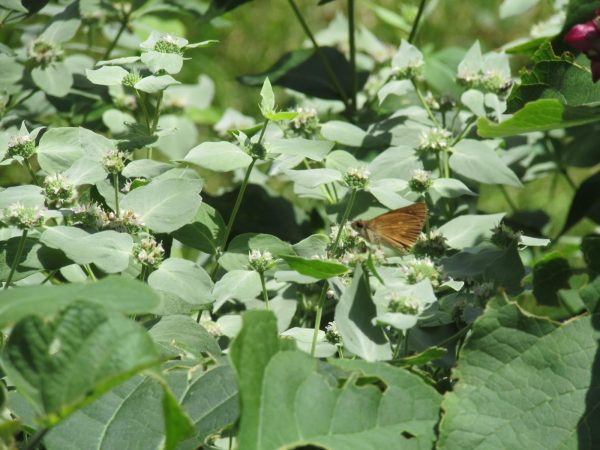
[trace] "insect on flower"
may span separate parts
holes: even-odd
[[[423,203],[414,203],[414,204],[388,212],[369,220],[357,220],[351,223],[353,229],[360,233],[362,237],[373,244],[378,244],[383,243],[397,250],[403,251],[413,246],[419,237],[427,216],[427,206]]]

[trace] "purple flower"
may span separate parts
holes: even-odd
[[[600,80],[600,10],[596,10],[594,19],[580,24],[574,25],[563,38],[565,42],[572,47],[584,53],[591,60],[591,67],[593,82]]]

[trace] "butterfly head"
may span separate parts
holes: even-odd
[[[361,220],[356,220],[351,223],[351,227],[352,227],[354,231],[358,232],[361,236],[365,237],[366,235],[366,225],[365,221]]]

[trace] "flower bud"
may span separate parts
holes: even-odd
[[[288,128],[289,134],[302,137],[309,138],[315,135],[319,128],[320,123],[316,109],[312,108],[304,108],[300,107],[296,109],[297,116],[293,119],[289,121]]]
[[[410,284],[416,284],[428,278],[434,288],[438,287],[441,283],[442,274],[430,258],[420,258],[422,259],[417,259],[403,268],[407,282]]]
[[[142,79],[140,75],[139,74],[135,72],[131,72],[124,76],[121,82],[122,85],[128,87],[132,87],[132,88]],[[135,99],[134,97],[134,101],[135,103]]]
[[[431,186],[433,182],[431,178],[431,172],[420,169],[415,169],[411,178],[408,183],[410,189],[414,192],[422,194],[427,192]]]
[[[504,224],[500,224],[491,230],[493,233],[491,238],[491,242],[497,246],[504,249],[509,248],[514,245],[516,245],[520,242],[521,234],[520,232],[514,232],[511,228]]]
[[[268,270],[275,266],[275,261],[272,255],[269,251],[253,250],[249,252],[249,265],[251,269],[257,271],[255,272],[263,273]]]
[[[125,155],[123,152],[116,150],[110,150],[102,156],[102,163],[104,167],[109,173],[114,174],[118,174],[124,169],[125,165]]]
[[[133,257],[140,263],[155,268],[159,266],[163,259],[164,255],[164,250],[161,243],[158,243],[153,236],[149,235],[141,239],[140,242],[135,244],[133,248]]]
[[[445,238],[438,230],[432,229],[428,235],[423,233],[420,236],[414,245],[412,249],[415,256],[420,257],[438,258],[443,257],[448,247]]]
[[[395,313],[400,313],[408,315],[418,315],[422,313],[422,308],[420,304],[416,299],[393,292],[389,296],[389,302],[387,308],[388,312]]]
[[[183,54],[183,50],[178,44],[176,38],[171,35],[167,34],[162,36],[162,38],[155,43],[154,47],[154,51],[162,53]]]
[[[366,168],[363,167],[359,168],[354,168],[350,169],[344,174],[343,179],[344,183],[352,190],[363,190],[367,187],[369,179],[370,173]]]
[[[338,346],[341,346],[342,340],[341,336],[338,330],[335,322],[329,322],[325,329],[325,337],[328,343]]]

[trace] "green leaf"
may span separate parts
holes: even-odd
[[[123,78],[128,75],[128,71],[119,66],[103,66],[99,69],[95,70],[86,69],[85,72],[87,78],[94,84],[108,86],[118,86],[122,85]]]
[[[333,120],[325,123],[321,127],[321,134],[326,140],[353,147],[358,147],[362,146],[363,142],[368,136],[367,132],[357,126],[347,122]]]
[[[269,153],[274,154],[297,156],[310,159],[314,161],[323,161],[327,155],[334,147],[334,143],[329,141],[321,140],[315,140],[299,138],[292,138],[288,139],[280,139],[266,143],[266,147]]]
[[[296,184],[309,188],[315,188],[321,185],[337,181],[341,181],[342,175],[339,171],[325,168],[319,168],[315,169],[293,170],[285,170],[285,175],[291,179]]]
[[[163,355],[169,358],[173,358],[181,354],[190,354],[195,356],[199,361],[203,357],[202,353],[207,353],[215,357],[221,356],[221,349],[213,337],[199,324],[194,319],[189,316],[181,315],[170,315],[162,317],[160,321],[150,329],[149,334],[159,346]]]
[[[44,197],[42,194],[42,190],[40,187],[31,185],[24,185],[20,186],[12,186],[0,191],[0,210],[3,210],[16,203],[20,203],[27,207],[33,207],[43,208],[44,204]]]
[[[195,429],[188,415],[184,413],[173,394],[166,383],[163,386],[163,395],[162,406],[165,428],[165,437],[164,450],[174,450],[179,442],[195,434]]]
[[[520,187],[521,183],[516,175],[508,167],[485,142],[468,139],[464,139],[452,148],[452,154],[449,161],[451,169],[465,177],[487,184],[499,184]]]
[[[241,168],[247,168],[253,160],[250,156],[237,146],[231,143],[222,141],[224,142],[205,142],[191,149],[184,159],[184,161],[218,172],[226,172]]]
[[[151,273],[148,279],[148,284],[153,288],[161,293],[166,301],[182,301],[196,307],[200,307],[211,303],[215,300],[212,294],[213,283],[210,277],[202,267],[192,261],[178,258],[169,258],[162,262],[157,270]]]
[[[585,261],[590,271],[600,273],[600,235],[587,235],[582,239],[581,248]]]
[[[297,91],[310,96],[334,100],[342,100],[341,95],[333,82],[319,55],[312,48],[298,50],[284,54],[278,61],[265,72],[254,75],[247,75],[239,77],[240,82],[250,86],[261,86],[266,76],[270,79],[270,83]],[[339,82],[344,96],[350,98],[352,90],[352,68],[343,54],[334,47],[321,47],[321,52],[332,68]],[[357,79],[357,90],[362,89],[368,76],[367,71],[359,71]]]
[[[392,358],[390,346],[382,329],[371,323],[377,314],[375,305],[372,300],[370,290],[366,280],[366,276],[361,266],[356,266],[351,286],[345,289],[335,309],[335,322],[343,341],[344,348],[368,361],[388,360]]]
[[[80,265],[94,264],[100,269],[107,273],[115,273],[122,272],[128,267],[133,245],[133,241],[130,235],[110,230],[91,234],[79,228],[59,225],[46,229],[40,237],[40,242],[49,247],[63,251],[68,258]]]
[[[294,270],[303,275],[323,280],[344,274],[348,271],[348,267],[336,261],[330,260],[310,259],[289,255],[281,255],[282,259]]]
[[[356,376],[349,377],[344,373],[345,380],[328,378],[324,373],[339,373],[325,364],[318,366],[316,360],[301,352],[287,349],[284,343],[277,340],[277,328],[274,316],[268,312],[251,311],[243,315],[243,328],[231,347],[230,356],[236,371],[240,388],[242,415],[240,421],[239,448],[269,450],[285,448],[314,447],[342,450],[412,448],[411,443],[418,442],[414,448],[430,448],[435,437],[434,427],[438,419],[440,396],[416,376],[401,369],[361,362],[348,361],[348,372],[359,372],[364,375],[359,383]],[[380,390],[378,383],[385,384],[385,391]],[[398,403],[407,406],[398,411]]]
[[[141,54],[141,60],[152,73],[157,73],[161,71],[164,71],[169,74],[176,74],[180,72],[183,65],[184,60],[182,55],[174,53],[164,53],[151,50]]]
[[[49,129],[42,137],[40,141],[37,154],[39,163],[42,169],[48,173],[61,173],[68,169],[79,159],[84,157],[94,161],[101,161],[102,155],[108,151],[116,149],[114,143],[110,140],[101,135],[80,127],[61,127]]]
[[[500,7],[500,17],[504,19],[509,17],[518,16],[525,13],[539,3],[539,0],[504,0]]]
[[[562,324],[524,314],[516,304],[495,299],[488,306],[484,314],[474,324],[472,332],[461,351],[457,369],[453,370],[453,378],[459,379],[453,390],[446,395],[441,407],[445,412],[440,425],[439,449],[474,448],[593,448],[599,434],[593,424],[598,422],[598,397],[597,380],[589,376],[595,364],[599,334],[594,329],[591,316],[580,316]],[[568,411],[568,414],[553,415],[549,411]]]
[[[478,135],[485,138],[491,138],[511,136],[539,131],[548,131],[553,129],[574,127],[600,121],[600,105],[594,104],[573,107],[564,105],[558,99],[541,99],[528,103],[511,117],[498,124],[484,118],[478,119],[477,124]]]
[[[466,247],[472,247],[483,241],[490,239],[492,234],[491,229],[499,224],[505,214],[478,215],[467,215],[459,216],[444,224],[439,230],[441,234],[447,238],[447,242],[450,247],[460,249]]]
[[[90,405],[78,411],[50,431],[44,441],[49,450],[93,450],[126,448],[132,445],[131,437],[135,436],[136,448],[147,450],[154,449],[161,449],[165,438],[164,415],[161,403],[163,388],[155,378],[137,376],[113,389]],[[181,450],[193,450],[207,437],[235,421],[238,415],[238,394],[234,374],[229,366],[217,366],[208,371],[180,369],[170,371],[165,377],[175,397],[183,410],[191,419],[195,429],[195,436],[179,444],[177,448]]]
[[[469,189],[466,185],[459,180],[452,178],[439,178],[434,180],[431,189],[435,192],[442,197],[449,198],[454,198],[466,195],[475,196],[476,194]]]
[[[49,95],[57,97],[63,97],[68,94],[73,83],[73,77],[67,66],[62,62],[54,62],[44,66],[34,67],[31,72],[31,76],[34,84]]]
[[[224,275],[221,279],[216,282],[213,292],[216,301],[214,306],[214,310],[218,309],[226,302],[231,299],[244,300],[254,299],[261,291],[262,287],[258,273],[250,270],[232,270]]]
[[[560,289],[569,289],[569,279],[572,274],[572,269],[566,259],[555,255],[548,255],[542,260],[537,262],[533,268],[532,274],[533,276],[533,293],[538,303],[550,306],[560,306],[558,295]]]
[[[566,221],[561,234],[566,231],[586,216],[597,223],[600,223],[600,201],[598,194],[600,187],[600,172],[588,178],[579,186],[572,201]]]
[[[3,367],[11,381],[32,404],[48,425],[55,424],[70,414],[136,373],[159,362],[158,354],[152,341],[142,326],[116,312],[110,311],[99,305],[86,302],[78,302],[71,305],[60,314],[50,326],[36,317],[26,317],[17,323],[10,334],[2,355]]]
[[[157,93],[163,91],[170,86],[181,83],[169,75],[163,75],[157,76],[151,75],[146,77],[145,77],[134,85],[135,89],[151,94]]]
[[[169,233],[193,222],[201,203],[200,191],[202,186],[195,180],[173,178],[153,181],[147,185],[134,189],[123,198],[121,205],[122,210],[131,210],[138,214],[145,225],[157,233]]]
[[[215,254],[220,247],[223,239],[226,226],[219,212],[206,203],[202,203],[193,222],[173,232],[173,237],[185,245],[199,250],[209,254]]]
[[[47,317],[78,300],[84,300],[104,306],[126,314],[135,314],[154,313],[160,304],[160,300],[157,294],[145,284],[133,279],[115,276],[111,276],[94,283],[79,283],[55,285],[42,285],[21,287],[14,289],[0,291],[0,328],[4,328],[29,315],[35,315],[39,317]]]
[[[71,3],[61,12],[52,16],[46,27],[40,36],[40,39],[55,43],[61,43],[69,41],[75,36],[81,24],[81,21],[79,11],[79,5],[76,3]],[[26,0],[24,3],[28,3]]]
[[[261,99],[260,108],[262,114],[266,119],[270,119],[270,115],[271,117],[275,111],[275,99],[271,84],[268,77],[266,77],[260,92]]]

